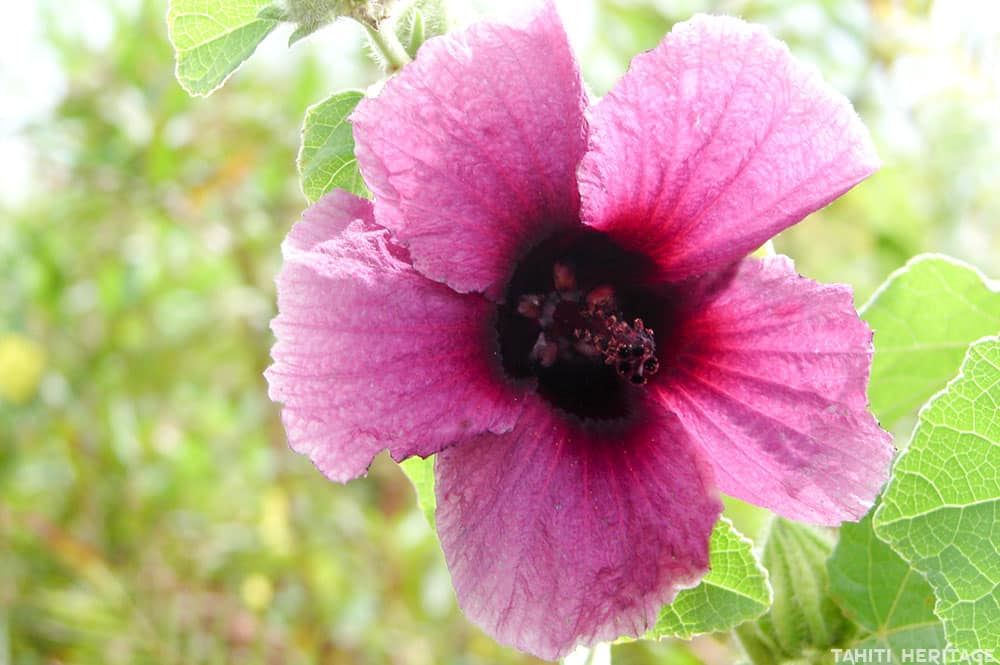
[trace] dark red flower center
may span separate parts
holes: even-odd
[[[520,296],[517,311],[523,316],[538,321],[539,333],[529,357],[544,367],[551,367],[559,362],[571,362],[581,359],[613,366],[619,376],[641,386],[659,368],[655,354],[654,330],[645,327],[644,322],[638,318],[629,323],[618,309],[614,288],[606,284],[598,286],[586,293],[577,287],[574,268],[558,261],[553,267],[553,289],[544,294],[529,294]]]
[[[580,418],[611,419],[628,416],[634,392],[659,371],[656,335],[649,322],[662,320],[662,297],[646,285],[652,272],[648,258],[623,250],[604,235],[594,231],[582,230],[554,235],[532,250],[519,264],[509,283],[504,303],[498,306],[498,330],[504,369],[511,378],[537,378],[539,394],[555,406]]]

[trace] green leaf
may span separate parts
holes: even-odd
[[[717,523],[711,537],[710,571],[696,587],[681,591],[670,604],[663,607],[656,624],[644,637],[650,639],[673,637],[688,639],[698,634],[729,630],[739,624],[756,618],[766,612],[771,602],[771,591],[766,572],[753,554],[753,543],[735,529],[729,519],[721,518]]]
[[[845,523],[841,526],[839,541],[828,564],[831,595],[848,616],[869,633],[853,647],[891,650],[893,662],[903,662],[903,649],[942,649],[946,647],[943,625],[933,612],[934,595],[929,583],[885,543],[877,538],[872,528],[872,517],[870,513],[858,523]]]
[[[773,601],[770,611],[755,622],[736,627],[736,633],[754,663],[779,663],[798,658],[810,659],[849,642],[856,630],[830,596],[826,562],[833,548],[833,539],[828,531],[776,517],[771,521],[763,549],[762,562],[768,571],[773,592]]]
[[[176,77],[181,86],[191,95],[206,96],[218,88],[254,51],[259,44],[278,24],[279,20],[258,16],[270,4],[270,0],[171,0],[167,17],[168,33],[176,53]]]
[[[285,8],[278,5],[271,5],[265,7],[258,12],[257,18],[267,20],[284,21],[288,20],[289,16],[287,11]]]
[[[424,459],[417,457],[412,457],[403,461],[399,465],[413,485],[417,495],[418,503],[432,529],[436,526],[434,516],[436,505],[436,500],[434,490],[435,481],[433,472],[434,464],[434,456]]]
[[[338,2],[331,0],[285,0],[287,11],[287,20],[293,23],[297,26],[289,38],[288,45],[291,46],[335,20],[340,12],[351,9],[351,6],[342,6],[350,3]]]
[[[302,132],[302,143],[298,158],[298,165],[302,190],[310,202],[314,202],[331,190],[340,188],[364,197],[370,196],[356,163],[352,128],[347,119],[364,95],[361,91],[350,90],[337,93],[307,109]]]
[[[320,28],[325,26],[321,25],[303,25],[296,28],[290,35],[288,41],[288,46],[290,47],[294,45],[298,42],[316,32]]]
[[[954,376],[969,344],[982,336],[994,334],[1000,329],[1000,284],[988,279],[972,267],[947,257],[938,255],[920,255],[910,260],[904,267],[892,274],[862,309],[862,315],[875,331],[875,354],[872,367],[869,396],[874,413],[886,428],[922,404]]]
[[[1000,337],[979,340],[969,348],[958,376],[922,410],[909,447],[898,459],[874,520],[875,532],[916,569],[926,575],[937,597],[935,612],[943,621],[949,646],[961,649],[1000,649],[1000,516]]]

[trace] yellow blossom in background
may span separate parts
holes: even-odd
[[[0,400],[20,404],[24,403],[31,399],[36,392],[41,376],[46,364],[46,356],[44,348],[36,342],[22,335],[14,333],[0,334]]]
[[[281,488],[272,487],[265,492],[261,500],[261,510],[259,526],[259,533],[261,540],[270,550],[279,555],[284,556],[290,554],[293,549],[293,537],[290,527],[290,508],[288,495]]]
[[[273,586],[270,579],[260,574],[256,573],[248,576],[243,580],[240,590],[242,599],[245,605],[250,609],[256,611],[263,611],[268,607],[273,597]]]

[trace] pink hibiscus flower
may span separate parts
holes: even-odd
[[[886,477],[893,445],[867,409],[866,388],[872,352],[870,329],[857,317],[847,286],[818,284],[796,274],[788,258],[746,259],[747,253],[860,182],[879,166],[870,138],[849,103],[764,31],[732,18],[700,16],[676,26],[657,48],[636,58],[620,83],[592,108],[555,9],[548,3],[518,25],[483,24],[432,41],[373,99],[363,100],[352,118],[360,167],[375,203],[336,191],[309,208],[284,243],[269,395],[280,402],[290,444],[337,482],[363,475],[375,455],[387,448],[395,459],[436,454],[437,528],[460,605],[468,617],[501,642],[552,660],[583,644],[645,632],[663,605],[707,572],[709,535],[721,509],[717,489],[796,520],[829,525],[864,515]]]

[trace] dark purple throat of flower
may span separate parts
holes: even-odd
[[[540,395],[557,407],[580,418],[615,419],[629,415],[630,396],[648,382],[660,369],[655,331],[648,316],[654,313],[662,321],[656,295],[643,287],[649,268],[646,258],[626,252],[602,234],[591,231],[576,231],[552,236],[530,252],[518,265],[498,313],[498,330],[504,369],[513,378],[536,378]]]
[[[521,295],[516,310],[523,316],[537,321],[540,331],[529,357],[547,369],[559,362],[575,362],[581,359],[613,366],[619,376],[637,385],[645,384],[648,376],[655,374],[658,364],[655,354],[654,330],[645,327],[644,322],[637,318],[630,325],[618,309],[614,288],[606,284],[600,285],[586,293],[577,286],[574,267],[558,261],[553,268],[553,289],[545,294]]]

